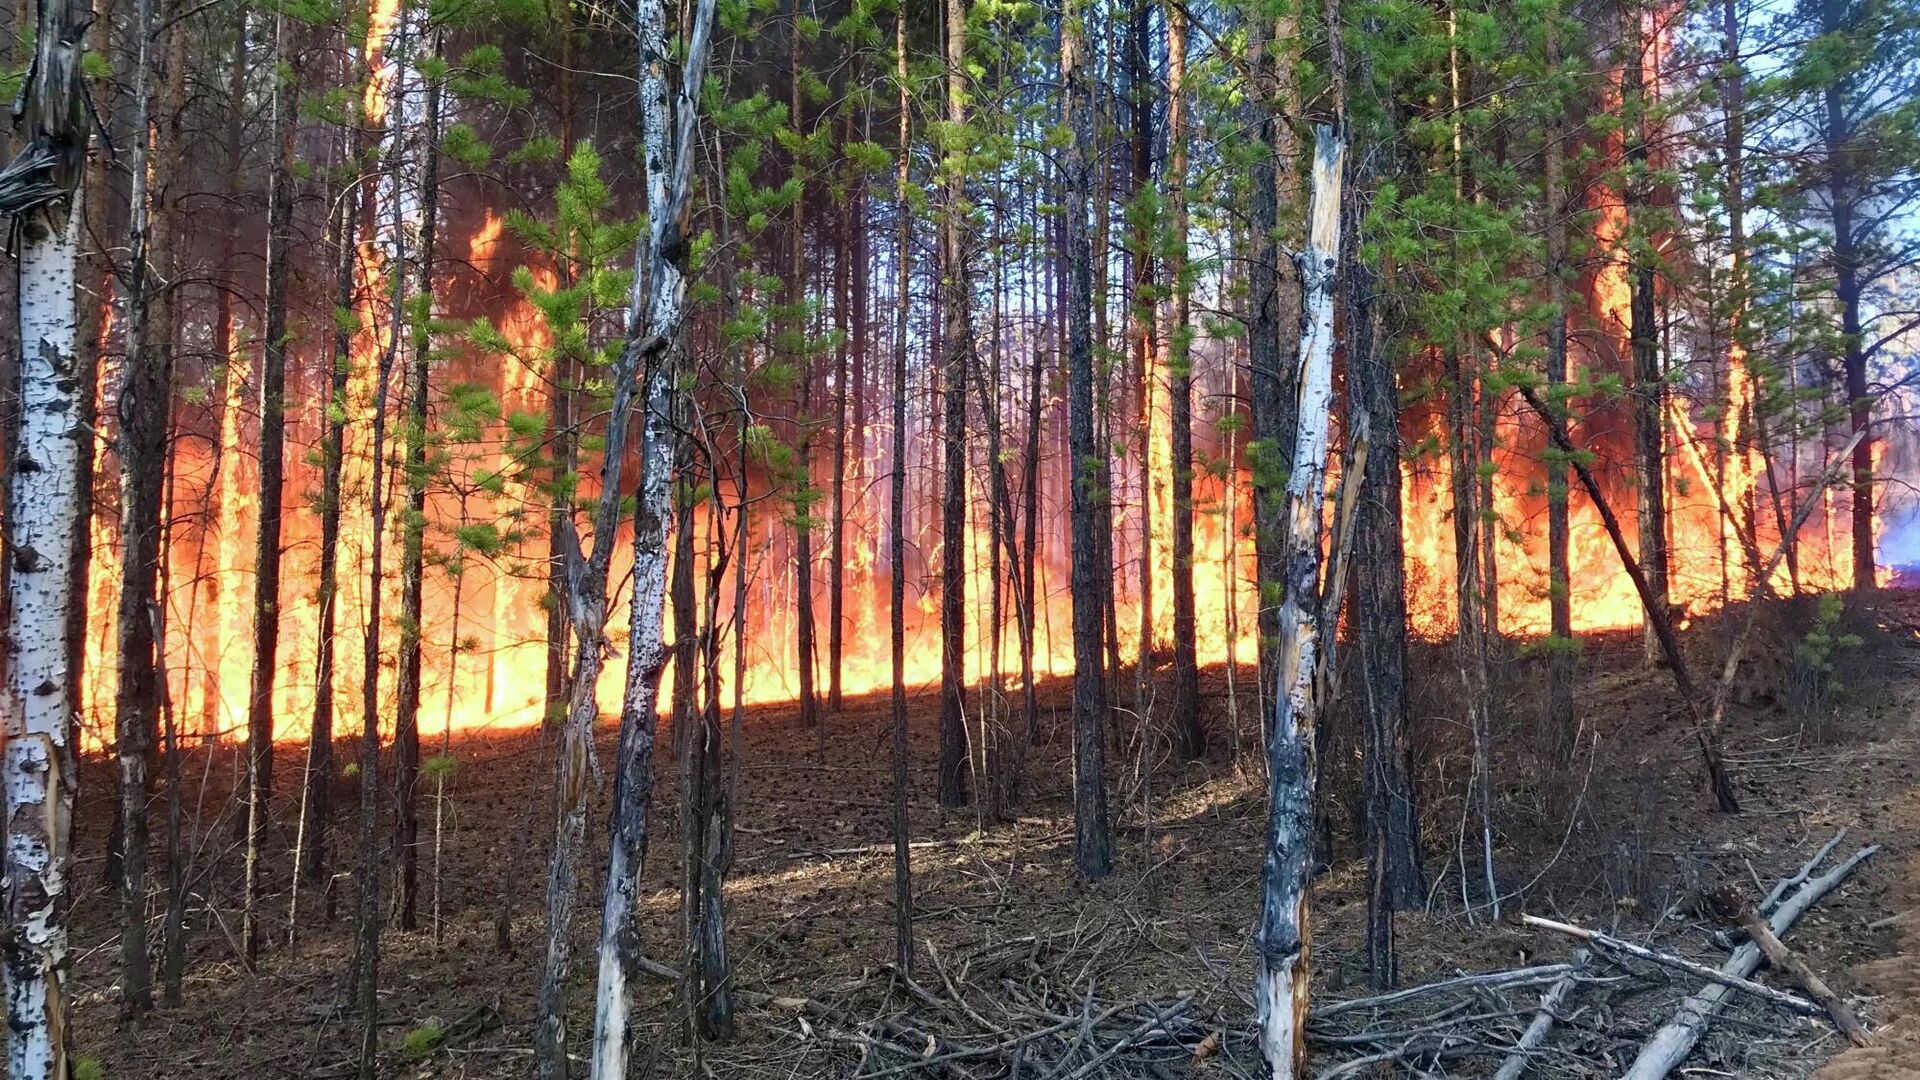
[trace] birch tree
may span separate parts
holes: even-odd
[[[663,0],[645,0],[636,11],[645,167],[649,210],[648,229],[638,248],[626,341],[609,374],[613,391],[591,553],[583,559],[568,519],[568,607],[577,643],[572,694],[559,761],[560,812],[549,880],[548,953],[540,987],[536,1064],[540,1077],[568,1075],[564,1007],[569,961],[568,936],[585,823],[590,743],[596,713],[595,692],[606,645],[607,581],[620,513],[622,470],[627,430],[637,394],[646,401],[636,518],[631,650],[616,771],[611,849],[603,903],[591,1068],[593,1078],[613,1080],[626,1076],[632,991],[641,959],[635,898],[646,841],[656,700],[665,657],[661,620],[666,585],[671,453],[671,366],[668,358],[683,316],[694,130],[714,10],[714,0],[698,0],[688,29],[679,87],[669,85],[668,15]]]
[[[22,346],[18,364],[17,442],[8,448],[6,621],[11,646],[0,653],[0,725],[6,739],[0,774],[6,798],[5,895],[8,928],[0,949],[7,1027],[7,1075],[15,1080],[63,1080],[68,1074],[64,990],[67,956],[66,898],[76,774],[70,738],[73,704],[67,673],[73,661],[66,631],[73,595],[70,566],[78,520],[80,459],[92,451],[88,433],[79,427],[75,290],[82,203],[82,180],[92,124],[81,87],[87,8],[58,0],[40,0],[33,60],[13,115],[25,145],[0,174],[0,211],[18,231],[18,327]]]
[[[1287,491],[1287,530],[1279,609],[1274,712],[1267,748],[1270,800],[1258,944],[1259,962],[1256,990],[1261,1052],[1274,1080],[1304,1075],[1309,946],[1307,913],[1314,831],[1314,727],[1320,707],[1315,678],[1320,653],[1322,512],[1333,395],[1334,298],[1341,236],[1340,206],[1345,154],[1345,131],[1325,124],[1316,130],[1307,246],[1299,260],[1304,310],[1298,361],[1298,424]]]

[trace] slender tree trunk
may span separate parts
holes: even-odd
[[[904,655],[905,569],[905,497],[907,458],[906,405],[912,226],[910,190],[911,108],[906,41],[906,16],[903,8],[896,12],[896,70],[899,134],[896,188],[896,285],[893,351],[892,460],[889,487],[889,555],[892,761],[895,910],[895,963],[908,975],[913,971],[913,911],[911,883],[908,742]]]
[[[1566,462],[1553,451],[1543,455],[1548,503],[1549,591],[1550,636],[1547,645],[1548,689],[1547,730],[1550,791],[1555,804],[1561,804],[1574,754],[1573,688],[1577,651],[1571,624],[1569,486]],[[1566,405],[1559,389],[1569,382],[1566,281],[1568,250],[1564,169],[1567,135],[1558,109],[1551,111],[1543,152],[1548,318],[1546,333],[1545,376],[1554,415],[1546,420],[1563,438],[1567,434]],[[1561,64],[1559,11],[1547,12],[1546,61],[1551,71]]]
[[[1320,707],[1314,678],[1320,650],[1321,512],[1331,412],[1335,283],[1341,247],[1341,193],[1345,152],[1344,135],[1324,125],[1317,133],[1307,247],[1300,262],[1304,314],[1299,352],[1299,424],[1288,483],[1288,532],[1276,654],[1284,679],[1276,685],[1274,718],[1267,745],[1270,798],[1258,948],[1256,1005],[1261,1027],[1260,1048],[1272,1080],[1286,1080],[1304,1073],[1308,991],[1309,938],[1307,908],[1313,841],[1315,798],[1314,726]]]
[[[1378,989],[1389,989],[1397,982],[1393,912],[1416,908],[1425,901],[1418,814],[1408,734],[1407,622],[1402,525],[1399,395],[1392,358],[1385,343],[1377,273],[1352,249],[1360,241],[1372,198],[1373,171],[1364,165],[1348,187],[1345,230],[1353,242],[1344,256],[1345,353],[1350,432],[1364,424],[1370,439],[1355,522],[1353,636],[1364,691],[1359,700],[1364,726],[1363,788],[1368,878],[1367,946],[1371,983]]]
[[[806,164],[796,149],[791,166],[792,179],[799,187],[790,220],[788,247],[787,303],[790,310],[787,346],[795,361],[798,395],[796,412],[795,549],[795,580],[800,721],[803,727],[812,728],[818,721],[818,703],[815,690],[816,630],[813,602],[813,556],[811,519],[814,496],[811,482],[812,392],[811,350],[804,313],[808,278],[806,256],[806,211],[807,201]],[[790,73],[789,123],[795,133],[801,132],[803,113],[801,0],[791,0],[789,53]]]
[[[580,624],[576,637],[599,651],[605,617],[604,593],[619,506],[622,445],[633,385],[643,379],[644,413],[634,534],[634,563],[629,662],[616,764],[609,859],[600,928],[591,1073],[595,1080],[623,1080],[632,1046],[630,1019],[642,956],[636,897],[648,836],[658,689],[665,662],[662,619],[668,572],[667,537],[673,464],[673,407],[679,338],[684,314],[694,136],[715,0],[697,0],[688,27],[679,86],[670,85],[669,23],[664,0],[646,0],[635,9],[650,224],[635,261],[647,271],[636,280],[626,344],[614,368],[615,403],[608,440],[592,560],[573,604],[599,620]],[[594,678],[579,679],[567,733],[581,746],[591,735]],[[542,981],[543,1033],[565,988],[564,966]],[[541,1060],[541,1070],[559,1078],[566,1075],[564,1026]],[[584,816],[586,779],[582,760],[571,814]],[[566,922],[550,919],[549,955],[566,934]],[[578,845],[580,828],[567,838]]]
[[[0,188],[0,210],[17,228],[18,327],[22,346],[17,378],[18,440],[8,450],[6,611],[12,631],[11,647],[0,654],[0,718],[7,733],[3,764],[8,832],[5,854],[7,932],[0,943],[7,1024],[7,1075],[14,1080],[62,1080],[69,1075],[64,988],[68,962],[66,916],[75,767],[70,737],[72,709],[65,673],[70,665],[66,629],[73,597],[70,559],[78,523],[80,456],[91,451],[89,434],[78,429],[75,287],[84,193],[78,163],[84,160],[92,123],[81,96],[84,7],[48,1],[39,6],[35,65],[18,103],[15,129],[32,134],[21,155],[44,154],[47,162]]]
[[[1628,259],[1631,278],[1629,341],[1633,364],[1632,392],[1637,468],[1637,509],[1638,561],[1653,590],[1655,603],[1664,611],[1668,604],[1670,574],[1666,534],[1664,421],[1666,392],[1665,374],[1658,346],[1655,304],[1655,267],[1650,234],[1635,243],[1630,235]],[[1630,114],[1625,155],[1628,172],[1623,194],[1632,228],[1646,233],[1647,180],[1639,173],[1649,167],[1650,122],[1645,113],[1654,105],[1645,83],[1643,66],[1648,45],[1641,27],[1641,8],[1631,3],[1622,7],[1623,62],[1621,99]],[[1660,646],[1650,621],[1644,630],[1644,652],[1649,665],[1660,659]]]
[[[942,346],[943,443],[945,455],[941,537],[942,687],[938,796],[941,807],[960,807],[968,801],[966,778],[966,691],[965,640],[966,508],[965,377],[972,347],[971,290],[964,262],[966,237],[963,216],[967,211],[964,168],[949,158],[946,165],[941,271],[945,295]],[[962,130],[967,122],[965,57],[965,0],[945,0],[945,116],[949,132]]]
[[[273,696],[278,658],[279,608],[285,431],[285,392],[288,331],[289,246],[292,238],[294,109],[301,93],[302,49],[287,49],[288,17],[279,13],[274,20],[274,54],[289,74],[275,80],[270,102],[273,163],[269,171],[264,333],[259,391],[259,514],[255,548],[255,585],[248,724],[250,775],[269,778],[274,730]],[[257,898],[262,887],[262,851],[269,814],[267,783],[249,784],[245,924],[242,938],[251,956],[258,953],[259,935]]]
[[[388,339],[378,359],[371,413],[369,499],[371,538],[367,559],[368,591],[362,654],[362,715],[359,805],[355,970],[359,1033],[358,1075],[363,1080],[374,1080],[378,1072],[378,983],[382,918],[380,902],[383,867],[378,822],[382,791],[379,779],[380,723],[380,658],[388,504],[386,498],[387,415],[393,372],[399,360],[407,320],[406,231],[403,201],[396,196],[389,207],[389,258]],[[402,163],[406,136],[404,103],[388,98],[381,158],[391,167]],[[403,55],[419,14],[402,3],[393,34],[394,54]],[[370,79],[382,82],[388,95],[395,95],[404,84],[403,72],[396,66],[389,72],[372,71]],[[370,226],[378,210],[374,187],[367,190],[362,207]]]
[[[1282,256],[1278,241],[1279,207],[1299,205],[1300,185],[1294,160],[1297,150],[1289,119],[1299,114],[1299,93],[1293,72],[1296,20],[1289,14],[1273,27],[1256,19],[1249,27],[1256,91],[1248,96],[1248,122],[1263,149],[1254,159],[1249,213],[1255,255],[1249,270],[1250,464],[1253,490],[1254,533],[1259,601],[1258,621],[1262,686],[1272,687],[1279,676],[1273,652],[1279,629],[1278,589],[1285,570],[1281,560],[1287,525],[1285,481],[1297,423],[1295,371],[1284,354],[1283,335],[1297,324],[1302,292],[1295,268]]]
[[[427,480],[426,433],[432,338],[430,329],[434,281],[442,88],[438,78],[425,78],[425,106],[418,195],[419,222],[416,309],[410,311],[406,326],[411,358],[404,386],[407,397],[404,476],[406,511],[402,524],[400,637],[396,681],[394,757],[396,798],[395,847],[398,855],[399,923],[403,931],[418,929],[418,781],[421,757],[419,727],[422,672],[423,606]],[[430,54],[437,58],[440,50],[437,35]]]
[[[1176,749],[1183,758],[1196,759],[1205,754],[1206,734],[1200,716],[1196,643],[1197,632],[1194,588],[1192,378],[1190,303],[1187,257],[1188,108],[1185,83],[1188,26],[1185,8],[1176,2],[1166,4],[1168,64],[1168,141],[1171,157],[1166,183],[1172,221],[1168,265],[1172,301],[1169,330],[1172,532],[1172,632],[1173,662],[1169,712]]]
[[[1156,509],[1151,498],[1155,480],[1151,468],[1156,343],[1153,236],[1144,201],[1152,186],[1154,94],[1150,60],[1152,0],[1132,0],[1127,41],[1128,75],[1131,93],[1131,179],[1135,202],[1129,255],[1133,279],[1129,293],[1132,366],[1129,380],[1136,396],[1133,433],[1138,481],[1138,597],[1139,637],[1135,673],[1135,718],[1143,735],[1153,729],[1151,712],[1155,622],[1154,611],[1153,527]]]
[[[845,198],[836,231],[836,250],[833,274],[834,316],[836,326],[835,435],[832,483],[832,519],[831,556],[829,562],[828,709],[836,715],[842,708],[842,662],[844,627],[844,578],[848,452],[849,363],[850,285],[853,242],[852,234],[865,224],[854,217],[856,198]],[[846,140],[852,139],[852,121],[850,113],[845,124]]]
[[[317,593],[315,686],[296,859],[305,884],[324,887],[328,881],[327,836],[332,817],[333,745],[339,545],[343,488],[344,437],[352,332],[345,325],[336,325],[331,347],[328,395],[321,413],[327,417],[322,446],[320,513],[320,543]],[[357,226],[370,191],[364,182],[354,181],[342,195],[334,221],[335,305],[344,311],[353,309]],[[356,127],[349,137],[348,160],[358,161],[363,155],[368,133],[364,127]],[[326,913],[330,920],[333,909],[333,889],[326,889]],[[297,909],[290,916],[290,935],[297,922]]]
[[[1840,310],[1842,362],[1850,432],[1869,432],[1856,443],[1852,452],[1851,545],[1853,589],[1863,592],[1876,588],[1873,522],[1873,472],[1872,401],[1867,380],[1867,349],[1863,337],[1860,232],[1853,218],[1863,197],[1856,189],[1856,150],[1848,109],[1852,78],[1836,78],[1823,92],[1823,139],[1827,162],[1827,197],[1833,240],[1834,292]],[[1830,35],[1841,35],[1846,29],[1846,7],[1842,0],[1821,0],[1822,31]]]
[[[152,732],[156,724],[161,666],[156,654],[157,567],[162,531],[162,492],[170,389],[171,325],[155,302],[173,283],[150,275],[155,226],[165,232],[169,187],[177,177],[165,169],[173,163],[173,122],[153,123],[152,49],[155,21],[151,0],[138,0],[135,24],[136,57],[133,75],[135,107],[127,274],[128,352],[119,374],[120,570],[116,720],[119,773],[121,941],[121,1009],[134,1017],[153,1009],[146,931],[147,777]]]
[[[1071,564],[1075,671],[1073,688],[1075,865],[1085,878],[1103,878],[1112,871],[1112,844],[1105,783],[1106,672],[1101,669],[1102,605],[1111,576],[1110,565],[1103,565],[1103,536],[1110,535],[1109,505],[1101,479],[1105,454],[1094,441],[1094,344],[1091,333],[1093,251],[1087,229],[1093,115],[1083,22],[1089,11],[1082,0],[1064,0],[1059,74],[1065,89],[1061,119],[1071,135],[1062,154],[1065,258],[1068,265],[1068,393],[1073,545]]]

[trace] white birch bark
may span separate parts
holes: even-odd
[[[664,0],[645,0],[636,11],[649,219],[647,233],[636,256],[637,273],[625,355],[629,372],[644,378],[644,415],[636,522],[630,647],[618,753],[608,874],[603,901],[590,1069],[593,1080],[623,1080],[627,1072],[633,987],[641,957],[636,902],[638,878],[646,848],[658,690],[666,657],[662,619],[668,576],[668,540],[674,437],[671,425],[674,369],[670,356],[684,314],[688,212],[694,132],[715,0],[699,0],[694,9],[679,87],[670,89],[667,12]]]
[[[1304,1073],[1309,970],[1308,894],[1313,840],[1314,774],[1314,726],[1320,704],[1316,690],[1320,629],[1322,515],[1333,392],[1334,291],[1340,243],[1340,207],[1345,149],[1344,134],[1324,125],[1317,129],[1307,247],[1298,260],[1303,292],[1304,319],[1299,349],[1298,425],[1288,489],[1289,519],[1280,609],[1275,717],[1268,744],[1270,804],[1264,874],[1256,996],[1261,1052],[1272,1080],[1289,1080]]]
[[[65,632],[72,601],[70,564],[79,521],[81,455],[91,452],[90,434],[79,425],[80,395],[91,391],[76,376],[76,273],[82,188],[79,184],[90,136],[80,83],[85,11],[49,0],[41,4],[35,60],[14,119],[28,143],[0,175],[0,199],[18,227],[19,440],[9,451],[6,639],[0,642],[0,728],[6,737],[0,772],[6,802],[5,889],[7,925],[0,951],[7,1033],[7,1075],[14,1080],[63,1080],[68,1073],[63,988],[68,959],[65,914],[75,774],[72,764],[69,638]]]

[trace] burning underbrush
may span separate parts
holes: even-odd
[[[1253,671],[1238,676],[1244,757],[1230,761],[1225,670],[1202,677],[1214,757],[1187,766],[1125,724],[1114,736],[1118,870],[1091,886],[1073,874],[1067,686],[1043,685],[1042,743],[1030,755],[1028,791],[1011,820],[995,824],[933,805],[937,693],[913,691],[914,865],[921,964],[910,981],[893,968],[885,698],[858,698],[814,731],[798,727],[789,708],[761,707],[748,716],[728,902],[737,1038],[696,1051],[677,1036],[671,983],[645,985],[640,1006],[651,1076],[795,1077],[919,1074],[941,1056],[975,1076],[1003,1076],[1022,1067],[1079,1076],[1207,1075],[1252,1076],[1250,926],[1256,909],[1264,804]],[[1836,647],[1831,691],[1811,711],[1795,702],[1792,669],[1824,617],[1816,598],[1767,607],[1744,688],[1729,713],[1726,748],[1746,812],[1716,815],[1666,672],[1648,665],[1636,630],[1586,636],[1579,655],[1578,772],[1552,791],[1533,732],[1542,694],[1539,651],[1520,638],[1498,644],[1493,696],[1495,859],[1504,912],[1492,917],[1464,807],[1471,759],[1448,645],[1414,647],[1414,714],[1429,910],[1400,916],[1401,982],[1565,960],[1573,946],[1515,922],[1533,911],[1689,952],[1705,948],[1697,896],[1717,884],[1753,889],[1787,874],[1840,826],[1860,845],[1920,824],[1896,794],[1911,783],[1920,696],[1920,597],[1897,593],[1827,620]],[[111,941],[117,915],[94,858],[82,860],[76,891],[75,1021],[81,1054],[100,1058],[106,1076],[344,1076],[352,1067],[354,1026],[345,1012],[351,920],[327,921],[322,897],[303,898],[298,938],[288,944],[288,876],[297,800],[284,793],[276,804],[263,959],[250,971],[235,951],[242,868],[234,827],[240,752],[209,742],[187,755],[191,958],[185,1008],[158,1013],[128,1038],[116,1030]],[[457,735],[444,800],[439,927],[387,934],[381,1004],[385,1076],[520,1077],[527,1071],[553,799],[551,741],[534,730]],[[1344,707],[1331,717],[1323,750],[1330,859],[1314,892],[1316,1001],[1364,994],[1364,861],[1356,838],[1354,720]],[[1600,979],[1541,1073],[1580,1076],[1613,1069],[1690,988],[1684,979]],[[1849,965],[1876,950],[1889,859],[1868,864],[1794,934],[1795,948],[1846,993]],[[678,967],[679,792],[676,770],[663,759],[642,900],[647,951],[656,972]],[[1815,1030],[1743,1003],[1710,1048],[1720,1067],[1742,1075],[1804,1075],[1828,1052]],[[1330,1063],[1390,1049],[1371,1036],[1394,1025],[1348,1009],[1316,1023],[1320,1060]],[[87,761],[77,851],[103,850],[108,767]],[[1683,636],[1689,662],[1710,671],[1735,620],[1697,618]],[[1499,990],[1470,1012],[1508,1010],[1489,1030],[1517,1036],[1541,987]],[[1434,1061],[1498,1052],[1467,1040],[1435,1051]],[[333,838],[343,882],[352,869],[346,821]],[[298,777],[302,758],[282,746],[276,775]],[[341,776],[336,806],[350,803],[357,776]],[[591,986],[580,979],[573,1008],[586,1016]],[[606,784],[596,790],[593,821],[605,821]]]

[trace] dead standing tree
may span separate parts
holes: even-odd
[[[1305,310],[1298,358],[1298,425],[1288,486],[1288,512],[1275,658],[1276,680],[1273,721],[1267,745],[1270,797],[1258,947],[1256,1002],[1261,1028],[1260,1047],[1272,1080],[1303,1076],[1308,993],[1308,892],[1314,844],[1314,727],[1320,707],[1321,597],[1322,506],[1332,406],[1334,299],[1341,235],[1341,192],[1346,148],[1344,130],[1326,125],[1317,128],[1307,246],[1299,261]]]

